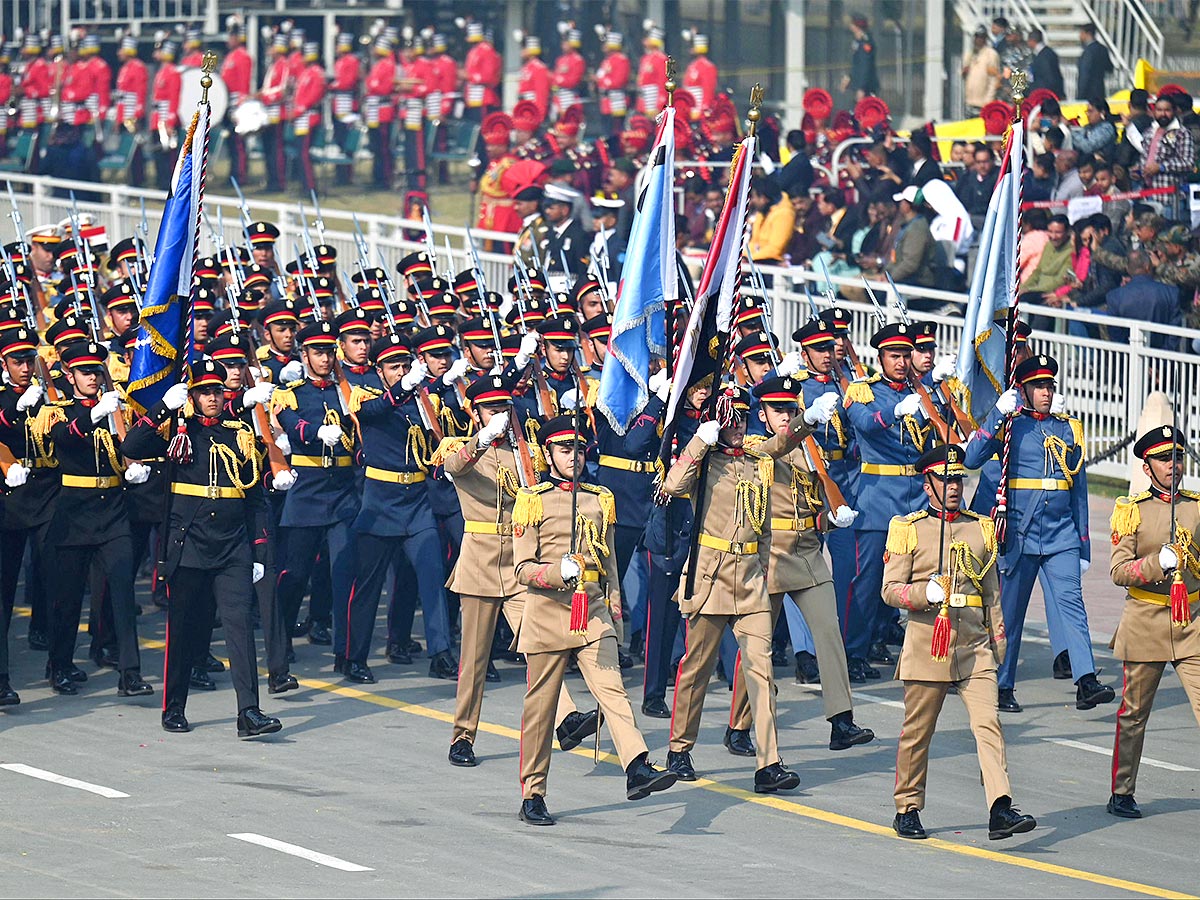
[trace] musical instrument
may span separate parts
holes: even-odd
[[[211,84],[206,91],[210,107],[210,121],[221,122],[229,106],[229,89],[218,73],[214,72],[207,74],[200,68],[186,67],[181,69],[181,80],[178,109],[182,111],[195,109],[201,101],[205,91],[200,81],[206,77],[211,79]]]
[[[255,99],[246,99],[233,112],[232,117],[235,127],[235,133],[239,135],[245,135],[259,132],[269,124],[269,118],[267,108],[262,101]]]

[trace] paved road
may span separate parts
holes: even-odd
[[[961,706],[950,697],[933,750],[929,806],[923,818],[934,839],[922,844],[904,843],[890,834],[894,753],[902,715],[899,684],[879,681],[857,693],[857,718],[880,734],[876,743],[841,754],[828,753],[819,697],[779,669],[781,752],[803,779],[799,792],[771,799],[752,794],[753,761],[728,756],[720,744],[730,694],[714,681],[695,763],[706,779],[635,804],[626,801],[615,756],[593,766],[590,747],[554,757],[548,802],[560,825],[536,830],[516,821],[519,710],[524,687],[521,669],[500,663],[503,681],[486,696],[477,770],[454,769],[445,761],[454,686],[426,678],[423,659],[410,668],[378,663],[379,684],[360,691],[331,677],[331,656],[304,643],[299,648],[303,690],[263,702],[286,723],[280,735],[252,741],[235,739],[228,676],[218,674],[219,692],[194,696],[187,711],[196,729],[191,735],[166,735],[158,727],[158,700],[119,701],[112,672],[95,675],[78,698],[53,697],[23,644],[25,623],[16,623],[18,710],[0,714],[0,788],[5,814],[0,825],[0,896],[579,896],[797,896],[995,896],[1002,893],[1059,897],[1182,896],[1197,890],[1194,834],[1200,802],[1200,734],[1175,675],[1167,675],[1151,725],[1138,795],[1148,818],[1131,823],[1105,815],[1115,706],[1076,712],[1070,684],[1049,679],[1050,653],[1034,611],[1019,693],[1027,711],[1004,719],[1016,803],[1041,821],[1039,830],[1006,842],[989,842],[972,738]],[[151,613],[141,619],[147,673],[160,669],[163,616]],[[1097,621],[1113,615],[1102,561],[1087,579]],[[667,722],[645,720],[648,742],[660,762],[665,755]],[[1119,676],[1101,628],[1093,628],[1106,680]],[[81,787],[44,780],[47,772],[86,783]],[[640,689],[640,669],[626,679],[633,693]],[[582,681],[569,682],[586,709]]]

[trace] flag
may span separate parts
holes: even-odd
[[[1013,125],[1002,170],[989,204],[980,238],[978,259],[970,286],[955,376],[950,387],[959,396],[961,405],[976,425],[984,420],[1006,386],[1006,318],[1016,294],[1020,185],[1023,169],[1023,128],[1020,122]]]
[[[209,105],[203,102],[198,105],[191,127],[180,151],[155,246],[154,260],[148,276],[131,365],[128,396],[134,407],[143,411],[153,407],[177,378],[182,363],[191,362],[194,351],[193,331],[188,313],[202,207],[208,143]]]
[[[663,112],[650,156],[652,165],[638,199],[622,269],[607,356],[608,364],[603,367],[597,405],[618,434],[624,434],[648,401],[648,379],[652,354],[666,356],[666,303],[678,297],[678,272],[675,261],[674,158],[675,148],[674,107],[666,107]]]

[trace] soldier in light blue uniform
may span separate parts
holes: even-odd
[[[1005,427],[1011,428],[1007,492],[1007,533],[1000,562],[1001,600],[1008,639],[1008,652],[999,671],[999,707],[1002,711],[1021,712],[1014,690],[1024,619],[1035,579],[1043,572],[1047,617],[1056,616],[1061,625],[1077,687],[1077,709],[1087,709],[1114,700],[1114,689],[1097,681],[1086,613],[1082,597],[1081,576],[1091,563],[1086,474],[1083,468],[1084,437],[1079,420],[1051,413],[1059,365],[1051,356],[1036,355],[1017,366],[1013,374],[1017,386],[1001,395],[992,414],[967,442],[965,463],[969,469],[981,466],[993,455],[1002,453]]]

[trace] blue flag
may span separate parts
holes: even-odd
[[[155,247],[154,261],[149,272],[131,364],[128,397],[135,408],[144,412],[158,403],[169,386],[179,380],[182,364],[191,362],[194,349],[191,324],[187,318],[204,184],[204,167],[209,119],[209,105],[201,102],[188,137],[181,149],[173,179],[173,187],[167,199]]]
[[[607,357],[609,364],[603,367],[597,406],[618,434],[624,434],[648,401],[648,381],[652,354],[666,356],[666,302],[677,297],[678,273],[675,261],[675,215],[673,203],[675,137],[674,124],[675,108],[667,107],[661,117],[654,146],[650,154],[651,168],[638,198],[622,270]]]

